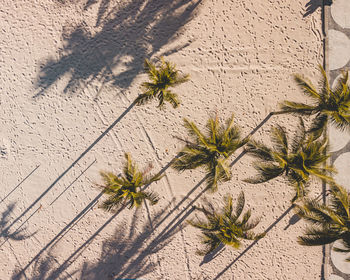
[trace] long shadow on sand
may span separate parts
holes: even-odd
[[[181,29],[185,25],[194,17],[195,11],[201,0],[194,1],[190,0],[140,0],[118,1],[118,7],[112,7],[111,0],[101,0],[96,25],[96,32],[90,30],[82,24],[63,33],[65,45],[59,59],[48,59],[42,67],[37,84],[39,91],[35,96],[41,95],[65,74],[69,74],[70,78],[63,92],[73,91],[85,86],[97,79],[103,83],[110,82],[116,86],[124,89],[128,88],[134,79],[142,70],[144,59],[156,54],[161,55],[167,55],[189,45],[189,43],[176,47],[163,53],[159,53],[160,49],[176,38]],[[97,1],[87,1],[85,8],[95,4]]]
[[[164,228],[150,244],[149,247],[155,246],[159,242],[165,238],[178,227],[182,224],[193,211],[194,210],[193,205],[207,190],[207,188],[204,188],[176,215]],[[189,199],[190,195],[196,191],[206,180],[208,176],[205,176],[202,180],[195,185],[186,195],[185,197],[172,208],[170,212],[163,217],[160,216],[152,221],[152,231],[154,231],[158,228],[183,204]],[[76,251],[68,258],[62,266],[63,268],[58,272],[63,272],[67,265],[73,262],[73,257],[79,254],[77,253],[92,241],[90,239],[87,241]],[[272,112],[252,130],[247,137],[251,136],[264,124],[275,114]],[[244,150],[234,159],[230,165],[232,167],[246,154]],[[98,234],[113,218],[113,217],[108,221],[99,229]],[[160,174],[166,170],[171,164],[169,163],[166,167],[161,170]],[[124,274],[119,277],[125,278],[129,274]],[[92,237],[96,236],[94,234]],[[56,277],[59,275],[55,275]]]
[[[40,166],[41,165],[37,165],[31,172],[16,185],[8,194],[7,193],[3,199],[1,199],[0,204],[4,201],[19,187],[36,171]]]
[[[257,241],[252,242],[243,252],[239,254],[239,256],[234,259],[229,265],[218,274],[216,276],[213,280],[221,279],[219,278],[234,264],[242,257],[244,256],[246,252],[247,252],[254,246],[259,242],[259,240],[255,240]],[[294,208],[294,205],[291,205],[288,209],[284,210],[286,211],[280,215],[275,222],[274,222],[263,232],[267,233],[279,222]]]
[[[324,6],[328,6],[332,4],[332,0],[309,0],[309,1],[305,6],[306,10],[303,16],[304,17],[306,17],[312,14],[319,8],[323,9]],[[323,10],[322,12],[324,12]]]
[[[101,192],[74,218],[50,241],[38,252],[24,268],[17,272],[15,276],[14,275],[14,279],[21,279],[21,276],[26,276],[26,270],[33,264],[37,264],[40,257],[44,252],[50,248],[52,248],[71,230],[98,202],[99,198],[101,198],[101,197],[103,193]]]
[[[31,235],[25,234],[25,228],[21,228],[18,232],[11,233],[7,230],[6,229],[9,222],[9,220],[13,212],[15,207],[15,203],[10,203],[5,211],[1,213],[0,224],[1,233],[0,237],[1,237],[7,240],[11,240],[18,241],[23,240],[29,238],[35,234],[35,233],[29,234]]]
[[[36,258],[33,263],[32,275],[24,275],[23,271],[17,272],[13,275],[12,279],[21,279],[24,277],[31,279],[70,279],[74,276],[80,279],[110,279],[129,278],[136,279],[152,272],[159,264],[151,260],[150,256],[156,253],[167,245],[176,233],[181,230],[181,227],[168,229],[167,234],[159,238],[152,239],[153,230],[150,224],[143,222],[144,218],[140,216],[140,211],[136,210],[134,214],[132,222],[127,231],[124,223],[119,223],[114,235],[102,243],[102,251],[96,263],[85,262],[81,268],[71,273],[67,272],[68,267],[82,254],[87,244],[91,242],[110,221],[116,216],[119,211],[112,216],[103,226],[61,264],[57,268],[57,261],[54,255],[50,250],[46,256],[42,258]],[[164,208],[153,216],[152,221],[158,221],[164,212]]]
[[[170,233],[177,231],[177,229],[182,223],[193,211],[193,204],[208,190],[204,188],[172,219],[150,244],[150,248],[155,247],[160,242],[168,237]],[[58,234],[44,247],[41,250],[13,279],[20,279],[21,275],[25,275],[26,269],[30,267],[33,263],[37,263],[41,254],[49,248],[54,246],[66,233],[73,226],[78,222],[95,203],[101,195],[99,195],[75,218]],[[56,278],[64,272],[86,248],[93,240],[123,209],[122,208],[112,216],[85,242],[56,270],[52,276]],[[192,193],[193,193],[204,183],[208,176],[206,176],[192,188],[181,201],[176,204],[165,216],[161,215],[157,216],[158,217],[151,222],[152,231],[154,231],[160,226],[174,213],[179,209],[179,207],[187,201]],[[275,112],[272,112],[249,133],[247,137],[251,136],[273,116]],[[245,151],[243,151],[234,159],[230,165],[231,168],[235,164],[245,155]],[[164,167],[161,170],[158,174],[160,175],[168,169],[176,158],[176,157]]]
[[[241,253],[224,269],[212,280],[215,280],[220,279],[221,276],[234,264],[241,258],[254,246],[259,242],[259,240],[255,240],[257,241],[254,241]],[[288,208],[264,231],[266,234],[282,220],[295,206],[293,203],[289,208]],[[300,221],[300,219],[295,213],[290,219],[288,225],[283,229],[286,230],[291,226]],[[318,200],[323,199],[329,194],[327,193],[326,193],[324,189],[323,189],[320,195],[319,195],[314,199]],[[321,275],[324,275],[325,256],[324,245],[323,248],[323,260],[321,268]],[[324,277],[320,279],[324,279]]]
[[[58,176],[48,188],[34,201],[13,221],[7,226],[4,230],[8,231],[28,213],[42,198],[46,196],[51,189],[78,163],[104,136],[106,136],[111,129],[135,106],[135,102],[134,102],[106,129],[82,154],[81,153],[78,157],[67,169],[62,172],[60,176]],[[26,223],[30,220],[30,218],[36,214],[39,210],[40,206],[18,227],[20,228]],[[2,245],[1,243],[0,248]]]

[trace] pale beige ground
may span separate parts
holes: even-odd
[[[304,18],[306,0],[253,1],[219,0],[190,1],[186,0],[0,0],[0,144],[2,151],[0,162],[1,199],[39,164],[39,168],[5,200],[0,203],[1,219],[0,279],[10,279],[31,262],[22,278],[33,279],[101,279],[126,278],[157,279],[213,279],[229,266],[249,244],[237,251],[227,248],[213,260],[200,266],[202,259],[194,253],[200,247],[197,230],[190,227],[181,230],[177,222],[194,215],[186,211],[173,220],[205,186],[199,186],[170,216],[166,216],[204,176],[200,170],[178,174],[170,169],[166,170],[166,177],[149,188],[158,192],[162,199],[157,206],[139,211],[125,210],[110,221],[112,215],[94,207],[62,237],[54,239],[101,191],[93,184],[100,181],[98,173],[100,169],[120,171],[124,152],[130,152],[141,166],[153,161],[155,173],[169,163],[183,145],[172,136],[185,136],[181,118],[188,117],[203,126],[209,114],[216,112],[224,119],[233,112],[245,135],[285,98],[296,100],[301,97],[290,76],[297,72],[312,76],[316,74],[316,65],[322,62],[322,47],[321,16],[319,10]],[[264,238],[227,269],[220,279],[320,279],[322,257],[321,248],[305,248],[297,245],[296,238],[302,231],[303,221],[284,229],[294,213],[290,211]],[[191,74],[191,81],[178,88],[183,104],[177,111],[169,107],[164,112],[155,108],[156,103],[135,108],[66,175],[55,184],[31,209],[25,211],[58,177],[127,107],[139,92],[139,84],[147,78],[142,73],[143,58],[156,58],[162,55],[174,62],[184,71]],[[257,230],[263,231],[288,209],[293,193],[281,179],[260,185],[250,185],[240,181],[253,173],[250,159],[245,156],[233,167],[233,181],[221,185],[217,193],[206,197],[217,202],[228,192],[235,196],[243,189],[255,215],[263,218]],[[297,121],[292,117],[273,117],[255,136],[267,142],[270,126],[277,122],[291,128]],[[28,218],[21,234],[11,234]],[[74,181],[94,159],[98,160],[84,174]],[[50,206],[51,202],[73,182],[66,192]],[[159,236],[165,228],[176,234]],[[51,246],[34,258],[52,239]],[[315,192],[319,192],[320,185],[315,184]]]

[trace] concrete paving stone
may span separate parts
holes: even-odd
[[[347,36],[347,35],[342,32],[332,29],[328,31],[329,41],[329,46],[328,50],[329,54],[329,70],[335,70],[339,68],[344,67],[348,62],[350,58],[350,51],[349,53],[350,45],[350,40]]]
[[[350,173],[350,152],[346,152],[348,153],[341,154],[335,161],[334,165],[338,172],[334,177],[336,182],[344,187],[349,191],[350,191],[350,181],[348,177]],[[349,265],[349,273],[350,271],[350,263]]]
[[[333,125],[331,125],[328,127],[329,135],[329,151],[332,153],[340,150],[346,146],[350,140],[350,136],[348,131],[347,130],[343,131],[340,130]]]
[[[350,274],[350,263],[346,261],[346,258],[350,257],[350,253],[345,253],[337,252],[332,249],[331,252],[331,259],[335,267],[340,271],[347,274]],[[334,242],[333,247],[344,248],[344,247],[341,241],[340,240],[336,240],[338,241]]]
[[[345,279],[340,276],[333,274],[329,276],[331,277],[328,278],[328,280],[343,280]]]
[[[343,28],[350,28],[350,1],[348,0],[335,0],[331,7],[331,14],[334,20],[337,24]]]

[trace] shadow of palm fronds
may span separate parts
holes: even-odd
[[[23,240],[29,238],[35,234],[36,233],[29,234],[25,234],[26,228],[24,227],[18,229],[12,233],[11,234],[8,225],[10,221],[10,219],[15,207],[15,203],[12,203],[8,205],[6,210],[1,214],[0,223],[0,230],[1,234],[0,236],[6,240],[13,240],[18,241]]]
[[[142,223],[143,217],[139,216],[140,210],[136,211],[128,231],[121,224],[117,229],[113,237],[105,241],[102,247],[102,251],[98,263],[92,264],[85,262],[81,271],[81,279],[109,279],[108,276],[112,279],[128,278],[137,279],[150,273],[156,269],[158,263],[152,260],[151,256],[155,254],[165,247],[172,239],[175,234],[181,230],[181,226],[165,235],[160,238],[152,238],[153,231],[152,226],[148,223]],[[163,210],[156,213],[152,220],[152,223],[159,221],[165,211]]]
[[[119,2],[118,7],[110,7],[110,0],[101,0],[97,17],[96,30],[87,28],[83,23],[73,29],[64,32],[64,47],[58,59],[48,59],[42,66],[37,85],[39,91],[34,97],[41,95],[64,75],[70,74],[69,80],[65,87],[64,92],[73,92],[77,89],[97,79],[103,83],[109,82],[120,88],[127,88],[138,74],[143,70],[142,66],[145,58],[149,58],[154,54],[165,55],[175,52],[188,44],[170,49],[166,53],[158,54],[162,47],[174,40],[181,28],[189,22],[194,16],[194,11],[201,1],[181,0],[132,0]],[[96,1],[87,1],[85,8],[96,3]]]

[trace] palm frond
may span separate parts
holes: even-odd
[[[117,209],[118,207],[122,205],[123,197],[119,196],[110,196],[109,198],[102,202],[101,208],[107,211],[112,211],[113,209]]]
[[[262,238],[266,235],[266,233],[256,234],[252,232],[248,231],[245,235],[244,238],[248,240],[258,240]]]
[[[233,211],[232,196],[225,196],[224,199],[225,204],[221,211],[216,212],[213,206],[209,202],[206,207],[196,208],[203,213],[208,221],[204,221],[197,218],[197,221],[189,220],[188,223],[202,231],[201,243],[205,245],[203,250],[196,252],[201,255],[205,255],[211,252],[221,244],[228,245],[234,248],[240,248],[242,239],[255,240],[262,238],[265,234],[256,234],[251,231],[258,224],[259,220],[249,221],[252,212],[249,210],[244,214],[240,222],[238,219],[244,208],[244,194],[242,191],[238,196],[235,214]]]
[[[237,203],[234,215],[234,218],[237,219],[239,218],[243,211],[243,210],[245,203],[245,198],[244,193],[245,192],[241,191],[237,199]],[[231,212],[232,214],[232,211]]]
[[[149,202],[150,200],[151,205],[154,205],[158,203],[159,199],[158,193],[157,195],[156,193],[149,191],[145,191],[143,192],[144,194],[144,198],[148,200]]]
[[[229,168],[225,162],[225,159],[224,159],[220,161],[222,162],[217,162],[215,166],[211,167],[207,167],[208,176],[207,181],[207,188],[212,192],[216,192],[218,188],[218,183],[227,181],[231,179],[231,173],[229,169]]]
[[[283,170],[285,169],[270,163],[257,162],[252,166],[258,171],[258,175],[256,177],[245,179],[242,181],[249,183],[255,184],[262,183],[266,182],[279,176],[285,171]]]
[[[312,227],[314,228],[307,228],[304,235],[303,236],[299,236],[297,240],[299,244],[307,246],[316,246],[329,244],[337,240],[338,238],[330,229],[326,228],[318,228]]]
[[[337,82],[333,90],[330,87],[328,78],[324,69],[320,65],[321,78],[319,83],[320,89],[318,92],[314,85],[309,80],[297,75],[295,79],[297,83],[307,96],[311,97],[314,101],[314,105],[308,105],[301,103],[286,101],[281,105],[285,113],[293,113],[299,115],[308,115],[317,114],[317,115],[312,125],[311,131],[317,138],[322,132],[326,124],[328,118],[339,130],[350,129],[350,91],[348,83],[348,73],[344,74]]]
[[[199,142],[206,146],[208,146],[208,144],[205,136],[198,128],[194,122],[191,122],[185,118],[184,121],[184,125],[188,132],[188,134]]]
[[[321,113],[317,115],[313,121],[311,126],[307,133],[309,133],[313,134],[314,138],[315,139],[319,138],[323,133],[327,124],[328,120],[328,116],[325,114],[321,114]]]
[[[141,206],[143,201],[146,199],[150,201],[152,205],[158,201],[158,197],[155,193],[148,191],[142,191],[142,187],[146,186],[155,181],[159,180],[163,177],[159,175],[151,176],[153,175],[146,176],[144,172],[139,172],[137,165],[133,162],[130,154],[126,153],[124,154],[126,161],[123,168],[123,175],[117,176],[110,172],[100,172],[101,175],[104,182],[104,193],[109,196],[103,203],[101,207],[108,211],[116,208],[121,205],[128,206],[129,208]]]
[[[340,95],[345,95],[348,90],[349,80],[349,71],[344,71],[340,77],[337,81],[334,87],[333,92],[338,93],[343,93]]]
[[[315,200],[306,199],[296,205],[297,213],[300,216],[308,222],[310,226],[306,230],[303,236],[299,237],[298,242],[303,245],[314,246],[328,244],[340,239],[345,248],[333,248],[341,252],[350,252],[350,233],[349,214],[350,194],[343,188],[334,183],[331,185],[329,205],[325,205]]]
[[[142,184],[145,186],[157,181],[161,180],[165,175],[162,175],[158,174],[153,176],[151,175],[143,175],[143,179]]]
[[[251,216],[251,211],[249,208],[243,215],[242,220],[240,224],[242,226],[243,226],[247,223]]]
[[[210,233],[204,232],[202,236],[202,238],[201,243],[205,245],[205,249],[201,250],[197,250],[196,253],[201,256],[204,256],[208,254],[213,251],[220,245],[221,241],[214,233]]]
[[[242,228],[245,230],[243,231],[249,231],[253,229],[259,224],[261,219],[259,218],[255,218],[254,220],[246,222],[243,226],[242,224]]]
[[[320,66],[319,64],[320,73],[321,71],[320,89],[320,98],[323,100],[327,100],[331,94],[331,91],[328,79],[325,71],[321,64]]]
[[[206,129],[204,133],[200,131],[196,124],[184,118],[184,125],[187,130],[190,137],[192,138],[191,141],[185,141],[186,145],[179,154],[179,156],[172,166],[177,170],[182,171],[188,169],[193,169],[199,167],[204,167],[207,173],[206,180],[208,190],[216,191],[220,182],[228,181],[231,177],[230,167],[227,162],[228,158],[239,148],[246,144],[249,138],[241,139],[239,128],[233,123],[233,116],[226,121],[226,126],[221,125],[217,116],[209,118],[209,119],[206,125]]]
[[[207,164],[210,159],[208,154],[203,151],[203,149],[201,149],[195,146],[191,145],[187,145],[179,154],[179,156],[174,162],[172,165],[173,168],[179,171],[183,171],[189,169],[194,169]]]
[[[147,93],[143,93],[139,95],[138,96],[135,100],[135,103],[138,105],[142,105],[146,103],[152,99],[153,98],[152,94],[149,93],[151,92],[145,92]]]
[[[265,161],[273,161],[274,159],[272,155],[272,150],[266,146],[262,143],[253,140],[249,140],[249,141],[246,146],[245,149],[246,152],[251,155],[258,159]]]
[[[299,122],[297,127],[293,138],[291,142],[291,153],[298,153],[303,144],[305,140],[306,136],[306,131],[304,122],[302,118],[300,116],[299,118]]]
[[[174,87],[189,80],[189,75],[185,74],[180,74],[175,65],[161,58],[161,65],[157,68],[155,64],[146,59],[144,63],[144,70],[148,75],[149,81],[142,83],[141,88],[143,91],[135,100],[136,105],[141,105],[155,98],[159,101],[158,105],[159,109],[164,107],[164,102],[168,102],[175,108],[179,106],[180,102],[176,94],[169,90],[170,87]]]
[[[177,108],[179,106],[180,102],[179,98],[178,98],[177,94],[173,93],[169,90],[167,90],[163,92],[164,96],[164,101],[166,101],[170,103],[173,107],[173,108]]]
[[[157,70],[155,64],[151,63],[148,59],[145,59],[144,64],[144,70],[148,75],[151,81],[152,80],[157,76]]]
[[[285,112],[286,113],[290,113],[299,115],[303,115],[308,116],[312,114],[313,114],[316,109],[316,107],[312,105],[309,105],[302,103],[288,101],[284,101],[280,106],[281,110]]]
[[[176,79],[174,80],[173,85],[176,86],[186,82],[190,80],[190,75],[188,74],[183,74],[177,73]]]
[[[350,196],[346,190],[346,189],[334,183],[332,184],[331,185],[331,192],[332,196],[330,200],[330,204],[333,209],[336,209],[337,213],[339,213],[346,221],[346,219],[350,220]]]
[[[303,91],[306,95],[314,99],[319,100],[321,97],[314,85],[307,79],[297,74],[297,75],[294,76],[294,79],[297,84]]]
[[[276,125],[272,130],[272,134],[271,139],[273,143],[275,148],[279,153],[286,154],[288,153],[288,142],[285,130],[282,126],[278,125]]]

